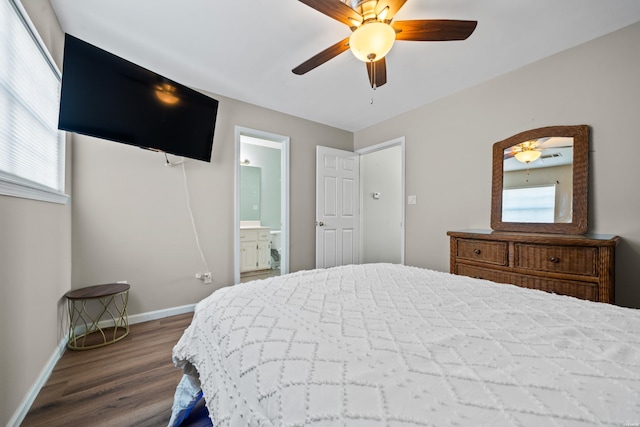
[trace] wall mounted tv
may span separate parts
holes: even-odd
[[[65,40],[61,96],[60,100],[59,129],[200,160],[210,162],[218,105],[217,100],[139,66],[70,35],[66,33]]]

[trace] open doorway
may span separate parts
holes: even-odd
[[[316,152],[316,268],[325,268],[338,265],[380,262],[404,264],[405,180],[405,137],[395,139],[352,152],[319,146]]]
[[[383,262],[404,264],[405,178],[405,160],[404,156],[405,146],[404,136],[355,151],[360,155],[360,227],[361,235],[360,259],[361,263]]]
[[[235,283],[285,274],[289,272],[289,137],[236,126],[235,139],[235,265]]]

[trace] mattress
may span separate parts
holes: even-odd
[[[214,426],[321,426],[556,425],[579,426],[640,424],[640,311],[419,268],[388,264],[365,264],[306,271],[221,289],[197,304],[193,320],[173,350],[174,363],[199,380]]]

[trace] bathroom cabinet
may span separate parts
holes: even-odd
[[[240,233],[240,242],[241,260],[240,271],[244,272],[270,269],[271,265],[271,235],[269,227],[256,227],[254,228],[241,228]]]

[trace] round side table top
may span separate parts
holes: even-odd
[[[71,300],[82,299],[100,298],[113,295],[130,290],[130,285],[125,283],[112,283],[110,284],[106,284],[91,286],[70,291],[65,294],[66,298]]]

